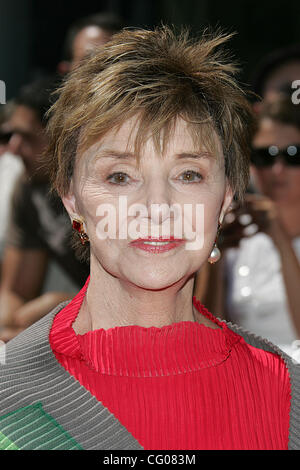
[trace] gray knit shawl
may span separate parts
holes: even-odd
[[[137,441],[115,417],[112,413],[59,364],[49,344],[49,334],[54,317],[69,302],[63,302],[47,315],[13,339],[5,346],[5,364],[0,364],[0,448],[23,449],[52,449],[121,450],[139,450],[143,449]],[[261,349],[279,354],[283,359],[289,371],[291,381],[292,397],[290,414],[289,449],[300,449],[300,365],[268,341],[254,335],[231,323],[227,323],[228,327],[243,337],[248,344]]]

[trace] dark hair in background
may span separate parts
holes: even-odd
[[[257,95],[262,96],[264,91],[264,88],[268,80],[273,73],[282,66],[294,61],[300,61],[300,43],[287,47],[278,49],[272,52],[263,58],[258,64],[255,71],[252,76],[251,81],[253,90]]]
[[[44,76],[22,87],[21,88],[15,100],[14,101],[15,105],[22,105],[27,107],[35,111],[42,124],[46,125],[48,118],[46,114],[49,109],[55,100],[53,93],[56,89],[60,82],[58,76]]]
[[[300,129],[300,106],[293,104],[289,95],[282,93],[275,101],[269,102],[265,102],[262,107],[259,114],[259,121],[264,118],[268,118],[272,120],[286,125],[290,125]]]
[[[96,26],[107,32],[112,33],[116,33],[120,31],[124,26],[123,20],[115,14],[111,13],[96,13],[79,19],[72,23],[67,32],[65,38],[62,50],[62,59],[66,61],[71,61],[73,58],[73,43],[76,36],[80,31],[87,27],[92,26]]]

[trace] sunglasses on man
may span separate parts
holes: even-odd
[[[280,157],[283,162],[288,166],[300,166],[300,144],[293,144],[284,148],[280,148],[274,145],[267,147],[256,148],[252,148],[251,155],[251,162],[254,166],[259,167],[269,167],[273,165],[277,161],[277,157]]]

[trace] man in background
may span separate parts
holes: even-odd
[[[82,59],[90,54],[96,48],[105,44],[111,39],[113,35],[121,30],[124,25],[122,20],[117,16],[111,13],[97,13],[77,20],[70,26],[66,34],[63,49],[62,59],[59,63],[57,69],[59,74],[63,75],[70,72],[75,67],[79,64]]]
[[[49,292],[41,294],[50,259],[55,261],[78,288],[82,287],[89,273],[89,267],[77,260],[70,245],[71,229],[70,221],[58,197],[49,193],[50,186],[48,180],[46,168],[41,165],[40,158],[47,146],[48,140],[45,129],[47,121],[47,112],[52,103],[52,92],[56,87],[56,82],[51,78],[44,78],[22,88],[19,95],[15,100],[15,106],[7,125],[10,135],[8,150],[22,159],[25,169],[16,183],[12,197],[10,220],[7,231],[2,266],[0,296],[0,325],[2,329],[0,339],[8,340],[29,324],[35,321],[48,312],[55,305],[72,297],[71,292]]]

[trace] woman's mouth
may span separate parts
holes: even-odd
[[[164,239],[160,238],[156,239],[152,238],[146,239],[138,239],[130,243],[130,246],[144,250],[153,253],[160,253],[168,251],[174,249],[179,246],[184,245],[182,244],[186,241],[182,239],[173,239],[175,238]]]

